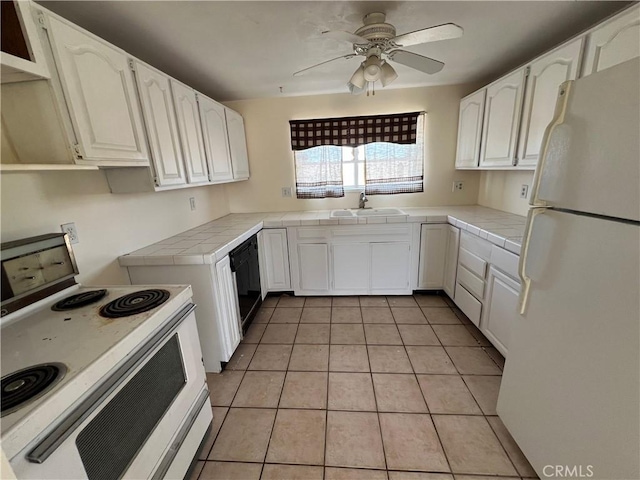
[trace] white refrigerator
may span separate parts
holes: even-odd
[[[635,59],[581,79],[564,83],[560,88],[554,119],[547,129],[532,189],[529,212],[520,261],[522,288],[520,300],[521,315],[513,331],[496,411],[541,478],[640,479],[640,61]]]

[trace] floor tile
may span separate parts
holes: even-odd
[[[482,410],[485,415],[497,415],[496,408],[501,381],[501,376],[488,376],[472,375],[470,376],[463,376],[464,381]]]
[[[414,307],[396,307],[392,309],[393,316],[397,324],[427,324],[426,318],[422,312],[420,308]]]
[[[461,324],[460,320],[450,308],[423,307],[422,311],[430,324]]]
[[[472,336],[464,325],[433,325],[432,327],[443,346],[478,346],[478,341]]]
[[[248,371],[245,375],[234,399],[232,406],[237,407],[272,408],[277,408],[285,377],[285,372],[266,371],[262,372],[254,371]]]
[[[395,323],[389,307],[362,307],[361,310],[364,323],[383,324],[393,324]]]
[[[523,477],[529,477],[533,478],[537,477],[537,474],[524,455],[508,431],[499,417],[496,416],[486,417],[494,432],[500,441],[519,474]]]
[[[385,412],[420,413],[427,413],[428,411],[415,375],[411,374],[373,374],[374,389],[377,403],[378,411]]]
[[[249,370],[279,370],[283,371],[287,369],[288,364],[292,349],[292,345],[259,344],[255,353],[249,366]]]
[[[482,414],[481,410],[459,375],[417,375],[418,381],[431,413],[480,415]]]
[[[387,296],[387,300],[390,306],[395,307],[416,307],[417,305],[416,301],[414,300],[413,296]]]
[[[360,307],[338,307],[334,306],[332,309],[331,319],[331,323],[362,323],[362,316],[361,312]]]
[[[433,415],[434,422],[453,472],[460,473],[496,475],[517,475],[511,462],[505,453],[498,439],[489,425],[484,416]]]
[[[265,464],[262,474],[261,480],[323,480],[323,467],[319,466],[293,465]]]
[[[387,307],[388,303],[385,296],[360,296],[359,298],[361,307]]]
[[[431,326],[429,325],[403,325],[397,325],[405,345],[423,346],[440,345],[440,343]]]
[[[276,413],[276,409],[231,408],[229,411],[211,452],[210,458],[216,460],[248,462],[263,462],[265,457]]]
[[[504,369],[505,361],[505,359],[499,351],[494,347],[486,347],[485,351],[492,359],[498,366],[501,370]]]
[[[252,323],[247,332],[243,335],[242,343],[250,343],[255,344],[259,343],[264,332],[268,324],[262,323],[256,323]]]
[[[256,350],[257,344],[240,344],[227,364],[225,369],[230,370],[246,370]]]
[[[446,458],[430,416],[425,414],[380,413],[380,419],[385,453],[388,469],[429,471],[434,472],[448,472],[449,469]]]
[[[268,323],[275,309],[276,308],[266,307],[261,307],[256,314],[253,320],[253,323]]]
[[[305,303],[305,297],[298,297],[286,295],[282,295],[277,305],[278,308],[283,307],[303,307]]]
[[[359,469],[340,468],[330,467],[325,467],[325,480],[388,480],[387,472],[383,470]]]
[[[498,478],[494,476],[474,475],[455,475],[455,480],[520,480],[520,477],[502,476]]]
[[[337,296],[332,298],[332,307],[359,307],[360,305],[358,297],[352,296]]]
[[[407,346],[406,349],[415,373],[434,374],[457,374],[457,371],[448,355],[442,346]]]
[[[268,296],[268,297],[264,299],[262,303],[262,307],[267,307],[271,308],[272,307],[276,307],[280,297],[274,296]]]
[[[305,304],[305,308],[310,307],[331,307],[332,303],[332,297],[318,297],[314,296],[312,297],[306,297]]]
[[[299,344],[294,345],[289,365],[289,371],[328,371],[329,355],[329,345],[306,345]]]
[[[379,346],[371,345],[367,347],[371,369],[372,372],[385,373],[414,373],[406,352],[404,346]]]
[[[302,315],[300,321],[302,323],[330,323],[331,315],[331,307],[305,307],[302,312]]]
[[[206,462],[203,470],[198,480],[259,480],[261,475],[262,465],[253,463],[221,462]]]
[[[493,375],[501,375],[501,371],[481,347],[444,347],[451,358],[458,371],[462,374]]]
[[[364,324],[366,342],[369,345],[402,345],[402,341],[396,325],[372,324]]]
[[[454,480],[454,477],[450,474],[438,473],[416,472],[412,472],[388,471],[389,480]],[[491,480],[505,480],[503,479],[495,479],[495,478]]]
[[[362,324],[339,324],[331,323],[331,344],[365,344],[365,338]]]
[[[204,467],[205,463],[204,461],[197,461],[191,472],[187,478],[187,480],[197,480]]]
[[[209,388],[211,404],[213,406],[228,406],[230,405],[244,375],[244,371],[224,371],[218,374],[212,373],[206,373],[208,388]]]
[[[270,320],[270,324],[279,323],[292,324],[296,324],[300,322],[300,318],[302,313],[302,307],[282,307],[278,306],[275,310]]]
[[[371,377],[369,373],[341,373],[329,372],[328,402],[328,409],[333,410],[374,411],[376,411],[376,405]]]
[[[335,466],[385,469],[385,461],[382,444],[382,440],[378,420],[377,413],[359,412],[348,412],[328,411],[327,423],[326,452],[325,466]]]
[[[266,459],[270,463],[306,464],[311,465],[322,465],[324,461],[324,455],[326,420],[326,412],[322,410],[299,410],[279,409],[277,415]]]
[[[476,339],[478,344],[482,346],[488,347],[492,347],[491,343],[478,328],[474,325],[465,325],[468,332]]]
[[[370,370],[366,346],[356,345],[331,345],[330,352],[329,371],[346,372],[369,372]]]
[[[320,409],[325,409],[327,404],[327,372],[299,372],[289,371],[287,373],[279,405],[280,408]]]
[[[262,338],[261,343],[280,344],[290,344],[294,343],[296,332],[299,324],[283,324],[269,323]]]
[[[301,324],[298,328],[295,343],[314,344],[329,344],[330,334],[330,324]]]
[[[217,435],[222,425],[227,413],[229,409],[228,407],[212,407],[213,421],[212,419],[210,435],[207,440],[200,453],[200,459],[205,460],[207,459],[209,455]]]
[[[418,304],[419,305],[425,307],[447,307],[448,305],[443,297],[439,295],[418,294],[413,296]]]

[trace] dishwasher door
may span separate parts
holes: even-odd
[[[261,303],[261,292],[257,235],[253,235],[230,253],[231,270],[234,272],[237,289],[242,329],[244,333]]]

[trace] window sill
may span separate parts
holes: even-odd
[[[360,192],[364,191],[365,187],[364,185],[360,186],[348,186],[350,187],[344,186],[343,188],[346,193]]]

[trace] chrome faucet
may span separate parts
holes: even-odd
[[[365,207],[365,203],[369,201],[368,200],[364,191],[362,191],[359,196],[359,207],[360,209],[364,209]]]

